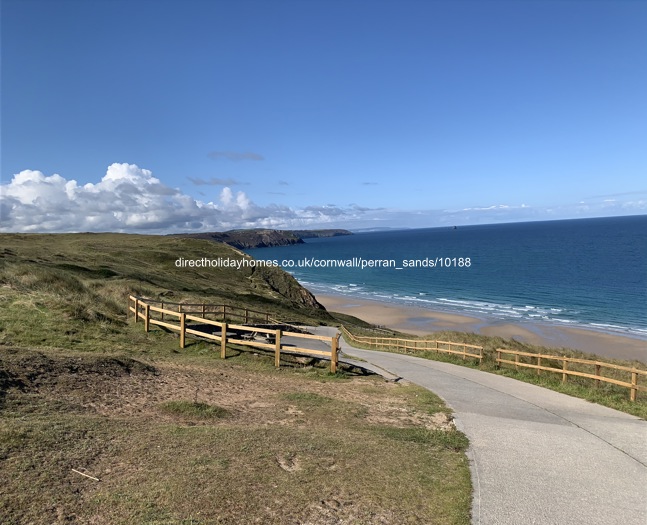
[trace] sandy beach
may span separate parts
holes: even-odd
[[[317,300],[329,310],[352,315],[373,324],[417,335],[425,335],[435,331],[445,330],[469,332],[490,336],[498,336],[508,339],[514,339],[525,343],[557,348],[566,347],[606,357],[647,362],[647,341],[639,339],[579,328],[557,326],[525,322],[514,323],[492,319],[487,319],[464,315],[391,304],[345,296],[317,295]]]

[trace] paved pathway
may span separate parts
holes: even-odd
[[[408,356],[353,348],[342,341],[342,351],[431,390],[444,399],[454,411],[456,426],[467,435],[471,444],[469,452],[474,489],[473,506],[473,524],[524,525],[530,524],[549,525],[647,525],[647,422],[621,412],[505,377],[455,365]],[[335,329],[319,328],[322,334]]]

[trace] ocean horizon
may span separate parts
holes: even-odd
[[[378,301],[476,317],[489,321],[530,322],[545,325],[578,327],[612,334],[647,339],[647,215],[634,216],[378,231],[328,238],[305,239],[305,244],[244,250],[257,259],[273,261],[290,273],[305,287],[315,294],[326,294]]]

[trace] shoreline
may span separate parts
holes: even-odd
[[[647,363],[647,341],[627,336],[613,334],[577,327],[563,327],[525,321],[513,322],[505,320],[491,319],[464,314],[447,312],[412,306],[399,305],[382,301],[325,293],[316,296],[317,300],[328,310],[355,316],[369,323],[416,335],[427,335],[432,332],[443,330],[474,333],[487,336],[496,336],[508,339],[513,339],[524,343],[555,348],[569,348],[609,358],[628,360],[636,360]]]

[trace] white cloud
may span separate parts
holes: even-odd
[[[463,209],[463,211],[485,211],[496,210],[507,209],[511,208],[511,206],[503,204],[498,204],[500,205],[493,205],[485,207],[481,207],[467,208]],[[526,205],[522,205],[523,208]]]
[[[38,171],[25,170],[14,176],[10,183],[0,186],[2,201],[0,205],[0,232],[128,231],[133,232],[166,233],[185,231],[205,231],[255,227],[298,228],[315,224],[327,224],[333,220],[357,218],[358,210],[324,207],[315,214],[308,208],[301,210],[275,205],[260,208],[242,191],[234,193],[228,186],[223,188],[217,202],[202,202],[164,184],[149,171],[132,164],[114,164],[108,167],[107,172],[99,182],[80,185],[74,180],[68,180],[57,174],[47,176]]]

